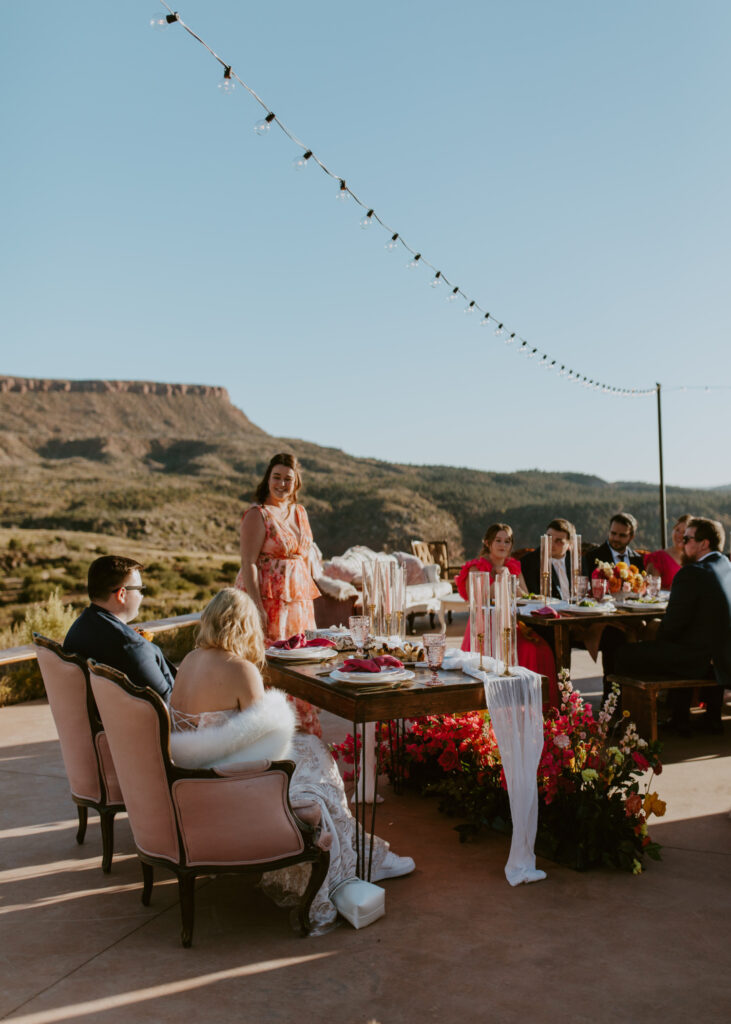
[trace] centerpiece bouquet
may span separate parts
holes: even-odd
[[[647,573],[630,564],[621,561],[615,564],[597,560],[596,567],[592,573],[592,579],[606,579],[608,583],[607,589],[612,595],[620,592],[627,593],[643,594],[646,589],[646,581]]]

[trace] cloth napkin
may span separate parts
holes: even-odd
[[[545,607],[533,609],[531,615],[544,618],[559,618],[560,616],[556,610],[550,606],[545,606]]]
[[[322,637],[306,640],[304,632],[293,636],[285,640],[279,640],[272,643],[271,647],[284,650],[290,650],[315,647],[336,647],[335,643],[327,638]]]
[[[363,672],[378,673],[384,668],[390,667],[397,668],[404,668],[403,663],[393,656],[387,655],[383,655],[370,658],[347,658],[343,665],[343,671],[350,672]]]

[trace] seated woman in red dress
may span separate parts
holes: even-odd
[[[493,523],[486,531],[480,556],[464,564],[456,578],[457,589],[464,600],[469,600],[468,579],[470,571],[489,572],[492,584],[496,575],[506,572],[518,577],[518,594],[523,595],[528,592],[522,575],[520,561],[509,556],[513,545],[512,527],[504,523]],[[549,645],[521,620],[518,625],[517,651],[519,664],[547,677],[549,681],[549,701],[552,706],[558,706],[558,689],[554,655]],[[470,647],[469,623],[460,649],[468,651]]]
[[[683,545],[683,538],[686,526],[693,517],[688,513],[679,518],[673,528],[671,538],[671,545],[667,548],[651,552],[645,556],[645,568],[649,574],[661,576],[661,586],[663,590],[670,590],[675,576],[681,567],[682,559],[684,550]]]

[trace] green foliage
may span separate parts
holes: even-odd
[[[16,647],[31,643],[33,632],[37,632],[57,641],[63,641],[67,631],[76,616],[74,609],[63,604],[59,590],[52,588],[52,592],[42,604],[34,604],[26,609],[22,622],[12,627],[0,631],[0,648]],[[7,668],[0,678],[0,706],[43,697],[45,693],[39,669],[36,662],[32,660]]]

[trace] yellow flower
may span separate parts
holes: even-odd
[[[646,816],[654,814],[658,817],[664,816],[666,809],[666,802],[659,799],[658,794],[655,792],[646,794],[643,803],[643,809]]]
[[[630,717],[630,713],[628,710],[624,710],[622,714],[623,714],[623,718],[628,718]]]
[[[639,875],[642,871],[642,866],[641,862],[634,858],[633,862],[632,871],[633,875]]]

